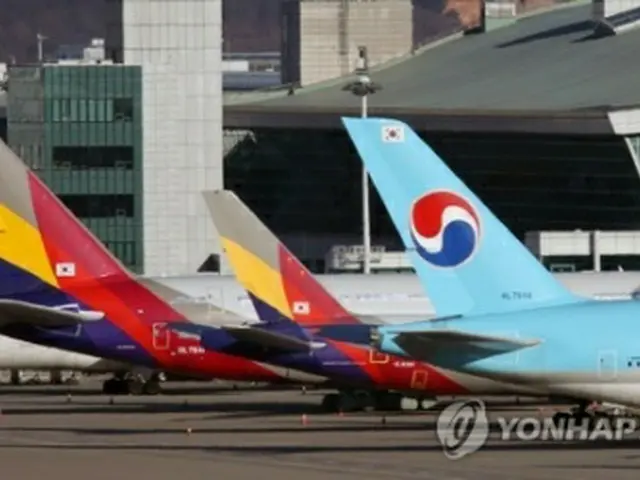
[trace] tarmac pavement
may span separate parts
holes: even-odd
[[[147,478],[162,480],[278,478],[283,475],[303,476],[304,480],[377,478],[410,479],[449,479],[468,480],[499,479],[637,479],[640,466],[639,436],[616,442],[505,442],[492,436],[487,444],[477,452],[455,461],[445,457],[435,432],[436,412],[392,414],[363,413],[339,415],[319,413],[318,408],[321,399],[320,392],[278,391],[238,391],[208,388],[200,384],[192,385],[193,395],[184,384],[177,388],[157,397],[114,397],[113,401],[86,386],[71,387],[69,398],[64,387],[0,387],[0,470],[4,479],[24,478],[120,480]],[[539,416],[537,406],[499,405],[492,407],[490,416]]]

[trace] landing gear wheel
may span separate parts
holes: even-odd
[[[352,394],[347,395],[350,400],[350,411],[362,411],[367,412],[375,410],[375,401],[374,396],[371,391],[363,390],[359,390],[351,393]]]
[[[74,385],[78,385],[80,384],[80,380],[79,378],[75,376],[70,376],[64,383],[64,384],[72,386]],[[104,390],[104,384],[103,386],[103,392]]]
[[[574,408],[567,412],[558,412],[553,415],[552,420],[555,426],[558,427],[568,428],[581,427],[590,430],[595,426],[596,419],[594,415],[588,411],[589,403],[581,401],[576,408]]]
[[[375,409],[378,411],[398,411],[402,410],[402,405],[403,395],[396,393],[385,392],[377,396]]]
[[[161,386],[159,381],[154,379],[152,379],[144,383],[143,390],[144,394],[149,395],[157,395],[161,393]]]
[[[325,412],[329,412],[334,413],[338,411],[340,406],[340,394],[331,393],[333,394],[328,394],[324,396],[323,401],[322,399],[321,407]]]
[[[364,409],[362,405],[361,401],[357,396],[352,393],[340,393],[339,396],[338,412],[352,412]]]
[[[585,428],[590,432],[595,426],[596,420],[594,416],[588,413],[584,412],[574,412],[571,416],[573,422],[573,426]]]
[[[119,386],[120,381],[114,378],[112,378],[103,382],[102,388],[102,392],[107,395],[117,394],[119,390],[118,386]]]
[[[571,414],[567,412],[558,412],[553,415],[552,419],[554,426],[558,427],[562,427],[566,428],[568,424],[569,419],[571,418]]]
[[[352,412],[364,408],[364,404],[359,397],[350,393],[340,393],[336,394],[327,394],[323,399],[321,406],[324,411],[332,413],[343,412]]]
[[[131,379],[127,381],[127,389],[129,394],[131,395],[138,396],[142,394],[143,392],[144,387],[144,383],[137,379]]]
[[[11,384],[15,386],[21,385],[22,383],[22,378],[21,371],[19,370],[11,370]]]

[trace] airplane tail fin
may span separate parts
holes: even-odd
[[[462,314],[496,313],[557,304],[576,302],[581,300],[559,283],[447,166],[441,158],[407,125],[397,120],[381,118],[342,118],[343,122],[391,217],[425,289],[439,316]]]
[[[164,321],[180,318],[179,314],[153,294],[140,285],[133,276],[62,203],[7,145],[0,141],[0,297],[6,299],[49,307],[56,307],[81,304],[105,312],[113,321],[123,322],[132,317],[139,319],[160,318]]]
[[[294,321],[302,326],[341,324],[352,324],[360,322],[343,308],[337,300],[315,279],[313,275],[276,237],[258,218],[233,192],[225,190],[203,192],[215,225],[221,237],[223,247],[238,280],[250,295],[258,314],[263,321],[274,322],[284,319]]]

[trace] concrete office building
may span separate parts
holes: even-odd
[[[135,66],[46,64],[41,66],[18,66],[10,68],[7,101],[7,143],[40,178],[58,195],[62,202],[80,218],[125,265],[137,272],[142,271],[142,200],[141,69]]]
[[[115,61],[130,65],[138,65],[142,67],[143,193],[142,219],[144,244],[143,262],[145,274],[153,275],[195,272],[212,252],[219,252],[219,242],[201,195],[202,190],[220,188],[223,183],[222,144],[222,25],[221,0],[110,0],[107,37],[107,55]]]
[[[209,255],[220,252],[219,242],[201,195],[202,190],[219,188],[223,185],[222,160],[222,22],[221,0],[106,0],[108,4],[106,47],[98,41],[83,49],[84,57],[41,66],[14,67],[9,74],[9,94],[0,94],[0,117],[5,118],[3,103],[9,104],[6,110],[8,142],[27,163],[40,172],[45,181],[122,261],[137,272],[153,275],[191,273],[201,268],[217,269]],[[0,119],[0,135],[5,123]]]
[[[413,48],[413,0],[370,0],[366,1],[340,0],[297,0],[283,3],[283,24],[286,31],[283,35],[282,58],[284,83],[295,83],[304,86],[345,75],[352,71],[357,62],[358,46],[368,45],[370,65],[377,65],[406,54]]]

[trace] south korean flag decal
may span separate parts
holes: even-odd
[[[405,135],[403,126],[399,125],[386,125],[382,127],[382,141],[386,143],[400,143],[404,142]]]
[[[295,301],[297,302],[293,302],[292,309],[294,314],[301,315],[309,315],[310,311],[310,307],[309,302],[305,301]]]
[[[71,262],[60,262],[55,264],[55,269],[56,277],[61,278],[72,278],[76,276],[76,267],[75,263]]]

